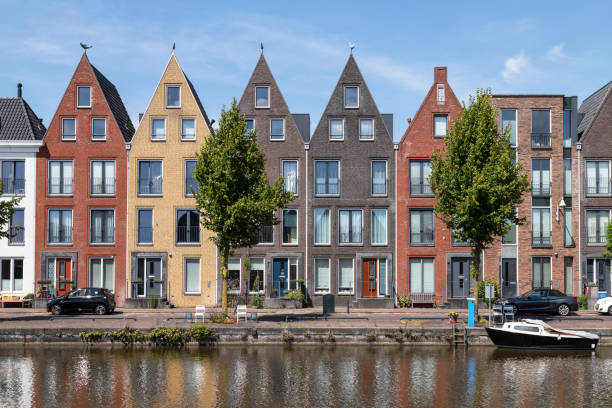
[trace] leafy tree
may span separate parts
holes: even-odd
[[[602,252],[602,256],[607,259],[612,258],[612,222],[609,222],[607,226],[607,237],[606,248],[607,249]]]
[[[281,208],[294,199],[292,192],[283,192],[283,181],[282,176],[270,187],[265,170],[265,156],[257,144],[255,129],[246,134],[247,126],[234,98],[230,110],[222,109],[218,130],[213,131],[198,155],[194,176],[199,186],[199,191],[195,193],[196,202],[203,226],[216,234],[210,239],[217,245],[221,258],[222,294],[222,312],[227,315],[227,282],[228,274],[227,263],[233,249],[252,246],[258,244],[258,233],[261,227],[279,223],[274,213],[277,208]]]
[[[15,207],[20,201],[22,197],[16,197],[12,199],[5,201],[0,201],[0,238],[7,238],[11,237],[10,229],[10,225],[9,225],[11,217],[15,211]],[[0,196],[3,190],[2,182],[0,179]]]
[[[496,120],[496,112],[491,103],[491,90],[482,91],[477,89],[476,96],[470,96],[469,106],[463,105],[462,113],[454,123],[445,139],[446,151],[435,151],[431,159],[432,171],[430,182],[436,197],[435,213],[453,231],[459,240],[469,242],[472,248],[471,256],[471,273],[477,289],[482,254],[493,242],[495,238],[506,234],[513,223],[521,225],[526,219],[517,217],[514,208],[523,201],[522,195],[529,190],[529,180],[527,174],[522,174],[522,165],[514,162],[510,142],[510,127],[504,128],[500,136]],[[474,296],[478,305],[478,290],[474,290]]]

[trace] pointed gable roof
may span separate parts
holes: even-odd
[[[43,139],[46,129],[42,122],[23,98],[18,97],[14,98],[0,98],[0,140],[39,141]]]
[[[596,117],[608,95],[609,95],[612,88],[612,81],[608,82],[608,83],[584,100],[579,109],[579,114],[583,115],[582,121],[579,124],[577,130],[578,134],[585,133]]]
[[[389,142],[393,143],[392,131],[389,127],[392,122],[392,114],[386,117],[381,114],[361,72],[352,53],[351,53],[332,93],[315,131],[313,134],[313,139],[319,137],[319,133],[324,132],[321,128],[328,115],[342,115],[345,113],[344,102],[344,86],[359,85],[359,107],[354,109],[349,109],[360,115],[364,115],[375,116],[382,124]],[[323,135],[327,139],[328,135]]]

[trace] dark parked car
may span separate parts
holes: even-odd
[[[558,314],[566,317],[571,311],[578,311],[579,307],[577,301],[577,297],[572,296],[568,296],[557,290],[546,288],[538,288],[529,291],[520,296],[506,299],[499,301],[513,306],[515,314],[528,312],[539,313],[547,313]]]
[[[72,312],[93,312],[99,315],[103,315],[114,311],[116,305],[113,293],[106,289],[100,288],[79,288],[59,297],[50,300],[47,305],[47,311],[57,315]]]

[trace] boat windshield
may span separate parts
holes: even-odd
[[[530,326],[523,326],[515,325],[514,328],[516,330],[531,332],[539,332],[539,328],[538,327]]]

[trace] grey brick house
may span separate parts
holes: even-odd
[[[307,292],[315,305],[322,304],[322,295],[329,293],[336,295],[336,307],[351,303],[353,307],[394,307],[395,191],[395,157],[391,114],[385,115],[380,113],[352,54],[351,54],[335,87],[310,142],[308,153],[308,242],[310,255],[307,261]]]
[[[295,200],[277,212],[276,217],[281,221],[278,225],[266,227],[260,232],[260,243],[255,247],[237,249],[229,260],[228,294],[244,294],[265,296],[267,304],[275,305],[274,299],[283,297],[288,290],[299,288],[299,280],[304,280],[307,241],[306,236],[306,168],[305,149],[310,133],[310,118],[308,114],[291,114],[266,60],[262,53],[240,100],[239,107],[247,122],[248,129],[256,129],[258,143],[266,155],[266,168],[270,185],[282,175],[285,180],[285,188],[295,193]],[[248,258],[250,265],[244,264]]]

